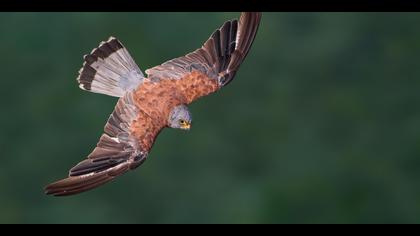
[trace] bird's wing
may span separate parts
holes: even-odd
[[[72,195],[92,189],[101,185],[130,170],[134,169],[144,162],[147,157],[155,138],[163,127],[141,111],[134,104],[132,92],[128,92],[124,97],[120,98],[104,129],[104,133],[97,144],[97,146],[87,158],[69,170],[69,177],[58,181],[49,185],[45,188],[46,194],[50,194],[58,196]]]
[[[200,97],[208,94],[208,90],[204,89],[209,85],[201,86],[196,80],[213,80],[217,86],[212,93],[231,82],[244,59],[248,53],[253,42],[260,23],[261,13],[251,12],[243,12],[240,16],[239,20],[231,20],[226,22],[210,36],[210,38],[204,43],[202,47],[184,56],[173,59],[153,68],[146,70],[149,79],[156,81],[163,79],[188,80],[184,87],[188,87],[185,94],[190,102]],[[194,86],[188,86],[188,83],[194,83]]]

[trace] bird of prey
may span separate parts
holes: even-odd
[[[226,22],[210,36],[208,40],[198,49],[184,56],[170,60],[162,64],[146,70],[147,78],[142,72],[120,41],[113,37],[102,43],[89,54],[84,56],[84,62],[77,79],[80,88],[87,91],[118,97],[118,101],[104,128],[104,132],[100,138],[97,145],[87,158],[70,169],[68,177],[46,186],[45,190],[46,194],[61,196],[77,194],[92,189],[110,181],[116,177],[141,165],[146,159],[158,134],[167,127],[185,130],[191,129],[191,116],[187,105],[201,97],[214,93],[231,82],[247,54],[253,42],[260,23],[261,13],[242,12],[238,21],[234,19]]]

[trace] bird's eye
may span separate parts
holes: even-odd
[[[186,121],[184,120],[180,120],[180,124],[183,125],[187,124],[186,123]]]

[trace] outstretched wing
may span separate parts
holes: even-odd
[[[130,92],[119,100],[104,129],[105,133],[101,136],[97,146],[87,158],[69,170],[69,177],[51,184],[45,188],[46,194],[50,194],[58,196],[72,195],[92,189],[101,185],[130,170],[134,169],[144,162],[153,143],[155,138],[163,126],[155,122],[134,105],[132,93]]]
[[[184,56],[170,60],[158,66],[149,69],[145,71],[148,75],[149,79],[154,80],[169,79],[186,80],[188,90],[184,91],[191,102],[199,97],[209,94],[207,90],[196,81],[199,80],[214,80],[217,85],[211,92],[215,91],[226,85],[232,81],[239,67],[248,53],[253,42],[260,23],[261,13],[249,12],[242,12],[239,20],[233,20],[225,22],[221,28],[217,29],[205,43],[202,47]],[[188,83],[194,83],[194,86],[188,86]],[[209,83],[203,81],[204,85]]]

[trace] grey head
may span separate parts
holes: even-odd
[[[179,105],[175,107],[174,107],[172,111],[170,112],[168,120],[169,127],[174,128],[186,130],[189,130],[191,125],[192,119],[191,115],[186,105]]]

